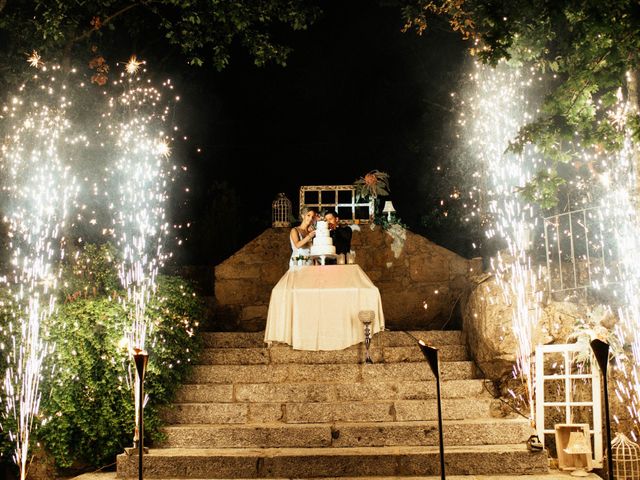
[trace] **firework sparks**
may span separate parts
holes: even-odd
[[[615,393],[622,403],[627,405],[635,431],[630,431],[632,438],[637,439],[636,431],[640,430],[640,353],[640,267],[635,257],[628,252],[640,252],[640,221],[638,217],[637,183],[637,166],[634,162],[638,157],[638,147],[633,143],[631,134],[624,121],[631,108],[619,92],[618,103],[614,112],[609,115],[620,121],[615,124],[625,133],[623,145],[619,152],[606,161],[612,181],[613,188],[609,189],[600,202],[603,210],[607,212],[611,223],[616,226],[613,230],[618,263],[617,268],[608,270],[611,287],[620,286],[616,293],[622,301],[617,310],[620,321],[614,330],[620,345],[628,345],[630,356],[620,355],[615,359],[614,368],[620,372],[623,381],[616,381]]]
[[[137,55],[132,55],[127,63],[125,68],[127,72],[131,75],[134,75],[139,72],[139,71],[141,67],[144,62],[138,60],[136,56]]]
[[[474,92],[466,102],[468,111],[461,116],[460,125],[465,127],[468,148],[487,174],[485,192],[490,213],[494,220],[493,224],[487,231],[487,238],[498,237],[506,242],[507,250],[498,254],[492,261],[492,267],[506,304],[512,306],[512,329],[517,341],[515,375],[520,377],[525,384],[531,420],[534,412],[532,359],[533,349],[533,334],[540,317],[539,303],[541,298],[538,282],[540,274],[532,265],[528,253],[530,245],[529,233],[535,226],[536,213],[533,206],[522,200],[517,190],[531,179],[540,160],[533,148],[525,148],[521,154],[508,153],[507,149],[521,126],[531,120],[531,107],[525,93],[534,80],[525,76],[522,71],[509,68],[504,62],[494,69],[477,63],[470,77]]]
[[[27,61],[31,67],[38,68],[40,68],[44,66],[44,62],[41,60],[41,56],[39,54],[36,50],[33,50],[31,54],[28,56]]]
[[[132,325],[129,335],[131,349],[144,350],[149,324],[145,316],[146,303],[155,291],[157,270],[165,258],[162,248],[163,238],[168,233],[169,225],[166,218],[165,207],[172,169],[169,160],[171,138],[165,133],[170,110],[162,91],[141,80],[123,79],[119,83],[124,89],[121,95],[109,98],[109,108],[103,116],[109,136],[113,138],[116,146],[114,164],[108,171],[110,190],[118,193],[114,206],[113,233],[123,250],[123,261],[119,270],[121,281],[126,290],[132,309],[131,313]],[[169,81],[162,86],[169,90],[173,88]]]
[[[41,327],[54,310],[54,295],[58,274],[54,267],[62,254],[60,236],[65,224],[69,206],[77,192],[76,182],[70,173],[68,162],[72,157],[76,139],[71,132],[71,125],[67,118],[67,111],[71,104],[65,97],[55,95],[66,88],[55,79],[56,68],[51,76],[43,78],[34,76],[30,85],[34,89],[23,87],[20,92],[4,110],[8,119],[8,134],[3,143],[0,157],[3,174],[2,192],[9,200],[5,221],[9,232],[12,273],[7,283],[13,294],[14,308],[12,312],[18,328],[9,327],[13,348],[9,355],[9,365],[4,378],[5,416],[15,420],[15,431],[10,431],[10,437],[16,445],[14,459],[20,470],[21,480],[26,477],[31,433],[40,405],[39,385],[42,365],[48,348],[42,337]]]
[[[569,144],[573,152],[575,176],[566,180],[571,192],[566,201],[568,212],[544,220],[547,256],[547,273],[550,291],[570,293],[580,289],[607,292],[612,300],[606,308],[617,311],[620,320],[615,328],[616,344],[628,346],[626,351],[616,356],[614,367],[620,373],[615,390],[616,396],[627,408],[636,430],[640,427],[640,335],[640,266],[631,253],[640,251],[640,227],[638,213],[636,160],[639,154],[625,125],[631,109],[619,92],[617,106],[606,113],[595,107],[625,137],[619,152],[607,152],[599,145],[589,148],[583,147],[578,136]],[[530,232],[536,228],[541,213],[520,196],[518,190],[532,179],[533,173],[544,168],[545,162],[534,145],[526,145],[519,154],[511,153],[507,149],[520,128],[534,119],[536,112],[532,94],[541,78],[532,71],[509,69],[504,63],[493,69],[477,64],[471,76],[474,91],[467,99],[459,121],[472,154],[481,164],[487,184],[474,190],[486,197],[493,222],[486,233],[489,238],[495,237],[503,239],[507,248],[492,259],[492,267],[506,303],[512,306],[512,331],[517,340],[516,363],[513,374],[525,380],[531,414],[533,418],[533,372],[531,366],[535,330],[540,318],[541,270],[536,271],[527,252],[531,243]],[[578,263],[585,270],[581,278],[577,269]]]
[[[10,364],[3,383],[4,416],[17,425],[9,434],[16,445],[14,458],[24,479],[28,463],[31,432],[36,425],[40,403],[39,382],[42,377],[41,368],[49,347],[43,339],[42,327],[54,311],[54,301],[65,242],[83,240],[72,237],[79,231],[93,235],[108,235],[115,239],[123,255],[119,269],[120,279],[128,295],[122,300],[129,312],[131,324],[125,335],[129,352],[136,348],[144,351],[150,323],[145,315],[146,305],[155,292],[157,273],[165,258],[163,240],[170,228],[164,211],[169,188],[178,169],[170,163],[172,135],[178,128],[169,125],[169,101],[176,100],[170,80],[157,89],[148,81],[123,74],[119,81],[101,88],[75,79],[73,75],[63,82],[56,78],[60,73],[58,66],[42,70],[15,95],[1,111],[9,132],[0,148],[0,167],[3,172],[2,194],[9,200],[4,219],[10,240],[12,273],[6,281],[14,293],[11,315],[16,320],[0,333],[9,338],[8,359]],[[89,109],[79,98],[92,102]],[[99,159],[101,168],[97,168],[94,159]]]

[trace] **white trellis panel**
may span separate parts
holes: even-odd
[[[535,371],[536,393],[535,397],[536,421],[537,434],[543,444],[545,440],[545,434],[555,434],[555,429],[545,429],[545,408],[555,407],[564,409],[564,423],[573,424],[572,407],[591,407],[593,425],[589,426],[589,432],[593,439],[593,455],[592,462],[595,467],[603,467],[603,433],[601,399],[601,382],[600,375],[595,358],[590,351],[589,373],[572,373],[572,355],[585,351],[582,344],[567,344],[538,345],[536,349],[536,364]],[[564,399],[560,401],[547,402],[544,397],[545,383],[550,380],[559,381],[564,381]],[[580,380],[591,381],[591,401],[573,401],[571,381]],[[561,373],[557,374],[545,375],[544,369],[545,355],[549,353],[562,354],[564,365]]]

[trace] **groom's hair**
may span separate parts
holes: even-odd
[[[339,218],[338,213],[334,210],[327,210],[325,213],[325,215],[329,214],[335,216],[333,217]]]

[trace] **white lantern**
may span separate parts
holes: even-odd
[[[617,433],[611,444],[614,473],[616,479],[625,480],[640,480],[640,447],[622,433]]]

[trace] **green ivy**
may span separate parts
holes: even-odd
[[[381,226],[384,230],[388,230],[390,228],[394,225],[398,225],[404,228],[404,229],[408,228],[396,214],[392,213],[388,216],[385,214],[376,213],[374,217],[374,224]]]
[[[41,385],[40,427],[35,430],[37,440],[53,457],[58,468],[85,466],[96,467],[112,464],[125,447],[132,446],[134,427],[134,405],[132,385],[135,369],[124,344],[124,332],[130,324],[127,315],[125,292],[117,288],[113,246],[86,246],[75,257],[75,261],[63,267],[62,297],[54,314],[43,328],[46,339],[53,350],[46,358]],[[158,275],[157,289],[146,310],[151,327],[146,338],[149,360],[145,382],[145,392],[149,397],[145,410],[145,439],[152,443],[162,438],[160,409],[172,401],[173,395],[188,373],[190,366],[201,350],[200,336],[196,335],[204,307],[188,282],[178,277]],[[9,460],[14,446],[8,442],[6,430],[0,436],[3,458]],[[10,309],[0,310],[0,322],[6,326],[10,318]],[[3,372],[7,365],[0,364]]]

